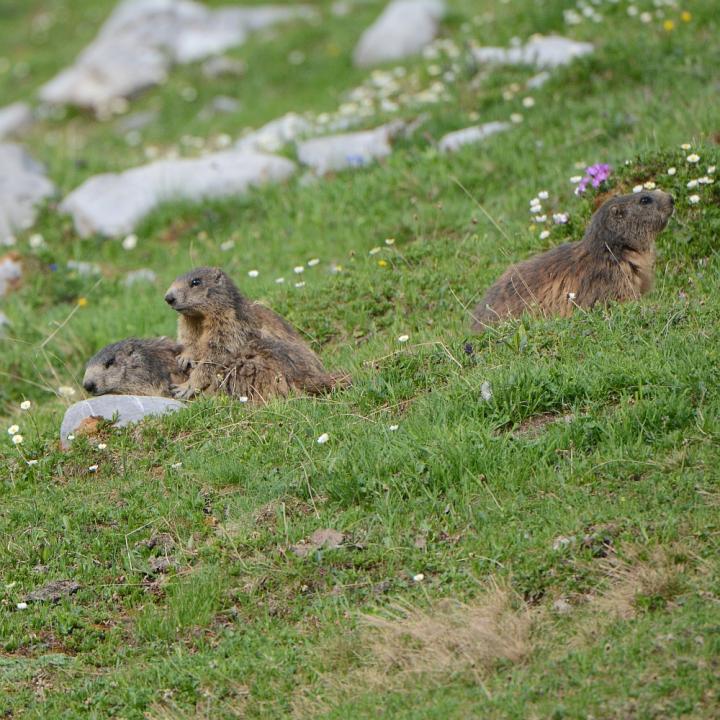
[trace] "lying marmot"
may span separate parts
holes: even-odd
[[[150,339],[129,338],[106,346],[93,356],[87,363],[83,383],[85,390],[94,395],[115,394],[149,395],[172,396],[171,387],[187,380],[188,374],[179,368],[177,359],[182,349],[181,345],[168,338],[162,337]]]
[[[85,389],[93,395],[118,394],[173,397],[172,388],[188,380],[188,372],[180,369],[178,360],[183,347],[169,338],[146,339],[128,338],[105,347],[88,361],[83,383]],[[288,348],[279,342],[252,340],[235,359],[231,367],[225,367],[214,377],[210,391],[225,393],[234,397],[247,397],[250,402],[277,396],[286,397],[292,389],[303,389],[307,392],[318,393],[326,389],[325,377],[305,378],[304,386],[300,381],[300,368],[296,367]],[[312,382],[321,382],[317,387]]]
[[[488,291],[473,313],[473,330],[481,332],[489,325],[510,316],[519,316],[526,311],[568,316],[576,305],[585,309],[613,300],[622,301],[636,299],[651,290],[655,257],[655,238],[665,227],[673,211],[674,201],[671,195],[659,190],[616,196],[609,199],[595,212],[581,241],[564,244],[509,268]]]
[[[165,301],[180,314],[178,326],[178,341],[185,347],[178,361],[182,370],[190,369],[189,380],[174,389],[175,397],[187,399],[202,391],[215,392],[222,390],[234,396],[244,396],[255,399],[267,399],[274,395],[286,396],[291,389],[317,394],[332,389],[340,379],[326,372],[320,360],[291,325],[271,310],[244,297],[225,273],[219,268],[199,267],[176,279],[165,296]]]

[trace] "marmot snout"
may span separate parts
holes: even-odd
[[[186,380],[188,376],[179,370],[177,359],[182,347],[171,339],[162,337],[150,339],[129,338],[109,345],[103,348],[88,361],[83,381],[83,385],[86,391],[94,395],[113,394],[155,395],[171,396],[171,386]]]
[[[517,317],[526,312],[566,316],[572,313],[574,307],[590,308],[599,303],[637,299],[652,288],[656,236],[665,228],[674,208],[673,196],[659,190],[617,196],[609,199],[594,214],[581,241],[562,245],[509,268],[488,291],[473,313],[473,330],[480,332],[490,325],[509,317]]]

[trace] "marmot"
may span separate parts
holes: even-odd
[[[93,356],[87,363],[83,383],[85,390],[94,395],[112,394],[123,394],[172,396],[171,387],[186,381],[189,375],[178,367],[178,356],[183,348],[175,341],[165,337],[149,339],[129,338],[106,346]]]
[[[83,382],[84,388],[93,395],[116,394],[172,397],[174,387],[188,380],[189,372],[181,369],[178,363],[183,346],[165,337],[153,339],[130,338],[106,346],[88,361]],[[305,377],[303,385],[302,369],[295,365],[289,347],[280,342],[252,340],[228,367],[224,367],[214,378],[210,390],[214,392],[222,392],[235,397],[247,397],[250,402],[277,396],[286,397],[292,388],[301,388],[308,392],[322,392],[325,388],[326,378]]]
[[[190,370],[188,381],[174,389],[175,397],[186,399],[202,391],[214,392],[223,391],[236,397],[245,396],[251,399],[267,399],[272,396],[286,396],[291,389],[317,394],[331,389],[341,382],[340,378],[327,372],[318,357],[289,323],[271,310],[244,297],[226,274],[219,268],[199,267],[176,279],[165,296],[165,301],[180,314],[178,325],[178,342],[185,347],[179,359],[180,369]]]
[[[651,290],[655,257],[655,238],[665,227],[673,211],[674,201],[670,194],[656,190],[612,197],[595,212],[581,241],[564,244],[509,268],[488,291],[473,313],[473,330],[482,332],[487,326],[511,316],[520,316],[526,311],[565,316],[571,314],[575,305],[586,308],[613,300],[622,301],[636,299]]]

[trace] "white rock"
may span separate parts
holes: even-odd
[[[328,136],[308,140],[298,144],[297,151],[300,162],[311,167],[319,175],[352,167],[358,167],[366,165],[376,159],[388,156],[392,153],[391,139],[404,127],[404,123],[391,123],[372,130]]]
[[[61,446],[66,449],[72,441],[68,436],[74,433],[86,419],[93,417],[100,417],[110,420],[117,415],[117,420],[113,426],[120,427],[137,422],[148,416],[159,415],[176,411],[184,407],[183,403],[176,400],[161,397],[120,395],[104,395],[98,397],[78,402],[69,407],[64,416],[60,430]]]
[[[11,289],[12,285],[18,282],[22,276],[22,265],[18,257],[14,254],[10,254],[0,258],[0,297],[3,297]]]
[[[449,133],[442,137],[439,143],[439,147],[442,152],[452,152],[457,150],[466,145],[479,142],[494,134],[504,131],[512,127],[510,123],[502,122],[491,122],[478,126],[474,126]]]
[[[35,222],[37,203],[53,194],[55,189],[51,181],[47,178],[43,167],[33,159],[20,145],[6,143],[0,145],[0,238],[4,241],[13,236],[15,231],[28,229]]]
[[[531,65],[541,69],[552,69],[568,64],[576,58],[594,52],[594,47],[591,43],[579,42],[556,35],[536,36],[532,38],[524,45],[509,48],[491,47],[474,48],[473,52],[474,58],[481,63],[486,63],[516,65]]]
[[[353,55],[355,66],[363,67],[400,59],[419,53],[423,48],[433,41],[438,32],[440,21],[446,12],[443,0],[392,0],[381,15],[362,35]]]
[[[303,117],[295,113],[291,112],[283,116],[269,122],[265,125],[239,139],[235,145],[237,150],[268,152],[277,152],[287,144],[295,141],[313,132],[313,125]]]
[[[76,272],[81,276],[101,275],[101,269],[98,264],[85,261],[67,260],[67,268]]]
[[[303,4],[298,6],[229,7],[212,9],[191,0],[124,0],[115,9],[92,42],[81,54],[73,66],[67,68],[40,89],[41,100],[56,104],[70,104],[101,110],[108,108],[114,99],[128,97],[143,89],[164,82],[171,64],[191,62],[224,52],[228,48],[242,44],[250,32],[287,19],[314,16],[314,11]]]
[[[123,281],[123,284],[127,287],[131,287],[136,284],[140,283],[145,284],[151,284],[157,282],[157,275],[153,270],[146,268],[143,268],[128,272]]]
[[[216,56],[205,61],[202,66],[202,72],[205,77],[209,79],[216,79],[223,76],[241,76],[246,73],[247,68],[245,62],[241,60],[225,56]]]
[[[92,177],[67,196],[60,206],[61,210],[72,214],[77,232],[84,237],[97,233],[109,236],[123,235],[132,231],[137,223],[162,202],[181,199],[195,200],[243,195],[251,188],[270,182],[284,181],[296,171],[294,163],[285,158],[265,154],[236,151],[224,151],[193,159],[161,160],[116,174],[104,174]]]
[[[17,102],[0,109],[0,140],[18,133],[28,128],[33,122],[33,116],[31,107],[27,103]]]
[[[547,71],[542,71],[530,78],[527,82],[527,89],[537,89],[541,87],[546,84],[549,79],[551,78],[551,74]]]

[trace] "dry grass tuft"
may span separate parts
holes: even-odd
[[[639,550],[633,549],[626,553],[626,559],[622,560],[615,557],[603,562],[603,568],[611,582],[610,588],[590,601],[596,610],[618,619],[630,619],[636,616],[640,610],[665,605],[681,592],[684,584],[682,577],[686,569],[682,560],[683,554],[659,547],[653,549],[647,557],[641,559]]]
[[[483,677],[503,662],[519,663],[530,653],[533,618],[525,606],[517,607],[511,590],[497,587],[468,603],[451,600],[442,600],[425,607],[405,603],[392,605],[380,615],[362,615],[360,632],[353,634],[351,643],[345,642],[344,652],[354,654],[355,663],[345,664],[344,672],[338,670],[344,663],[331,661],[332,669],[321,674],[314,690],[319,691],[321,697],[307,692],[297,697],[294,706],[296,716],[309,717],[328,710],[336,702],[348,697],[375,690],[398,690],[420,679],[426,682],[444,683],[450,677],[465,676],[481,685]]]
[[[362,618],[367,630],[366,637],[376,668],[384,677],[386,673],[441,675],[469,670],[478,675],[494,666],[499,661],[520,662],[529,652],[530,615],[527,611],[519,612],[512,607],[510,593],[504,590],[498,589],[471,604],[450,600],[443,600],[426,609],[404,604],[396,604],[383,615],[369,615]]]

